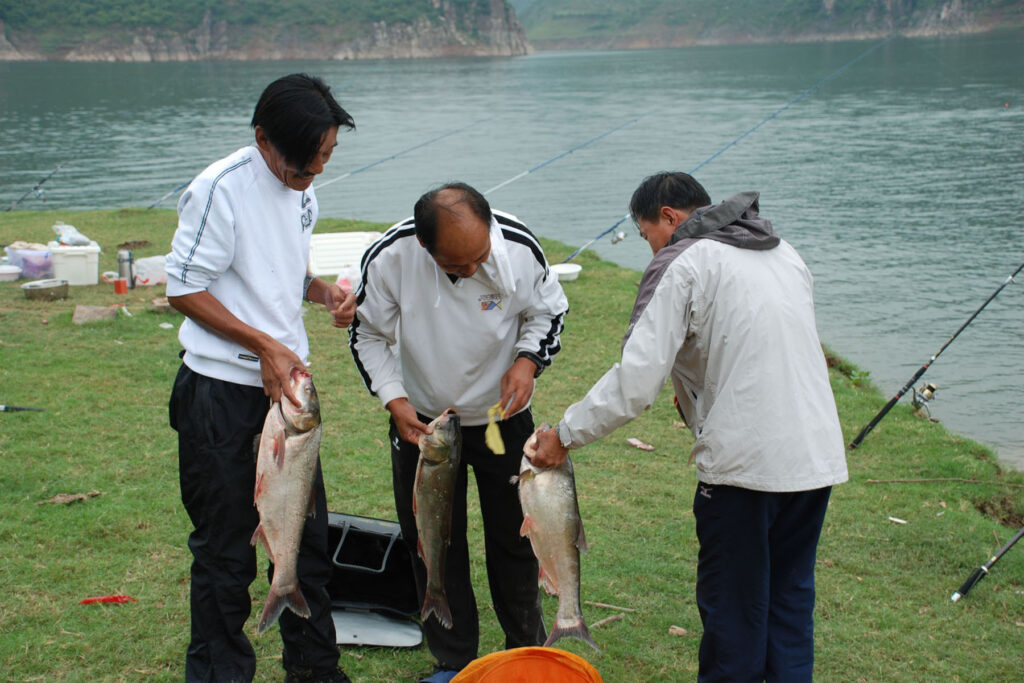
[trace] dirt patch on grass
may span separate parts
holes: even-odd
[[[975,507],[986,516],[1008,527],[1018,529],[1024,526],[1024,507],[1018,498],[1007,496],[987,499],[975,500]]]

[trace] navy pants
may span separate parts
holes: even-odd
[[[170,424],[179,434],[179,471],[182,500],[194,527],[187,543],[194,557],[191,567],[191,636],[186,656],[185,681],[252,681],[256,666],[255,653],[243,629],[252,607],[248,588],[257,575],[257,555],[249,541],[259,521],[254,503],[255,471],[254,439],[261,433],[269,402],[262,389],[220,381],[193,372],[183,363],[176,378],[169,405]],[[339,658],[327,586],[332,572],[327,552],[328,517],[322,473],[318,464],[315,486],[315,516],[306,520],[298,564],[300,587],[313,615],[307,620],[285,609],[278,622],[284,646],[282,662],[285,669],[301,677],[335,672]]]
[[[699,650],[698,681],[750,681],[811,682],[813,670],[813,613],[815,598],[814,571],[816,551],[831,488],[789,493],[769,493],[727,486],[698,484],[693,507],[699,544],[696,596],[704,631]]]
[[[479,495],[484,532],[487,574],[491,596],[497,618],[506,635],[506,649],[540,645],[546,638],[538,584],[539,568],[528,539],[520,536],[523,517],[517,489],[509,480],[518,473],[525,441],[533,432],[532,414],[527,409],[498,424],[507,453],[497,456],[485,445],[484,426],[462,428],[462,462],[457,478],[452,507],[451,544],[448,550],[445,589],[453,619],[453,629],[446,629],[431,615],[423,625],[425,638],[441,669],[460,670],[477,657],[479,641],[478,611],[471,580],[467,532],[466,494],[467,490],[467,466],[472,464]],[[396,511],[403,537],[412,557],[419,601],[423,601],[426,584],[426,569],[417,552],[418,535],[412,508],[415,474],[419,456],[418,446],[399,439],[393,420],[390,430]],[[421,415],[420,419],[428,423],[431,419]]]

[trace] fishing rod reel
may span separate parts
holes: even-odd
[[[935,384],[928,382],[913,390],[912,405],[918,411],[923,411],[931,419],[930,412],[928,408],[928,403],[933,400],[937,388]]]
[[[611,239],[611,244],[616,244],[626,238],[626,233],[623,231],[617,231]]]

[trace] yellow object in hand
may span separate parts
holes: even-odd
[[[506,454],[505,447],[500,433],[500,429],[497,423],[497,419],[504,419],[506,413],[500,402],[488,409],[488,424],[485,431],[485,443],[492,452],[498,455]]]

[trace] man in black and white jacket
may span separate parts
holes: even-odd
[[[515,488],[508,482],[518,471],[523,445],[534,429],[530,405],[535,379],[557,353],[568,302],[535,237],[515,216],[492,210],[480,192],[462,183],[450,183],[423,195],[416,204],[413,217],[395,225],[363,255],[362,282],[357,292],[357,315],[350,331],[350,347],[365,384],[391,414],[390,431],[396,508],[404,540],[415,557],[417,535],[412,503],[419,437],[428,430],[428,422],[451,407],[460,414],[463,437],[462,464],[456,487],[446,581],[454,628],[445,630],[434,618],[423,624],[428,645],[438,661],[436,675],[424,680],[445,681],[477,656],[479,632],[475,599],[471,585],[466,534],[466,464],[472,464],[480,496],[491,596],[509,648],[537,645],[545,640],[538,584],[538,566],[527,539],[520,536],[522,513]],[[484,442],[489,408],[500,402],[507,418],[499,423],[507,454],[494,455]],[[424,593],[425,567],[417,561],[416,574],[421,601]]]

